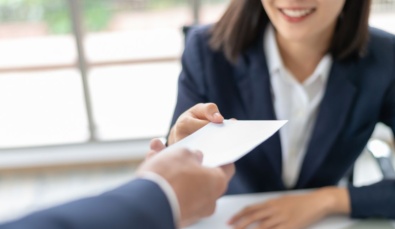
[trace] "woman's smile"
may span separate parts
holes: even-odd
[[[285,19],[289,22],[295,23],[296,22],[300,22],[307,18],[315,12],[315,8],[279,8],[279,10]]]
[[[322,44],[323,39],[326,43],[324,45],[329,46],[328,42],[329,42],[333,34],[340,15],[345,4],[346,0],[267,0],[261,0],[264,8],[270,20],[271,24],[275,27],[277,34],[280,38],[289,42],[300,42],[308,45],[313,44]]]

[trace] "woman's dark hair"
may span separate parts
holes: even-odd
[[[262,5],[261,0],[232,0],[229,6],[223,16],[212,28],[211,33],[210,46],[215,50],[222,50],[228,60],[235,62],[240,54],[248,48],[259,36],[270,21]],[[338,20],[336,28],[329,51],[335,59],[342,60],[363,55],[369,38],[369,34],[368,21],[370,12],[371,0],[346,0],[342,13]]]

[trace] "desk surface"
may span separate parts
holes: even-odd
[[[256,203],[265,201],[285,194],[286,193],[272,193],[268,194],[254,194],[240,195],[228,196],[221,198],[218,202],[216,211],[214,215],[206,219],[202,220],[198,223],[185,229],[204,229],[208,228],[225,229],[230,229],[231,227],[227,226],[226,221],[233,215],[239,211],[246,206]],[[376,221],[372,220],[366,221],[352,220],[346,217],[340,216],[333,216],[325,219],[308,228],[311,229],[382,229],[395,229],[395,221]]]

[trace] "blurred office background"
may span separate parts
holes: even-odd
[[[165,137],[175,103],[177,80],[181,67],[179,61],[184,45],[183,26],[213,23],[218,19],[230,0],[0,0],[0,217],[0,221],[17,216],[36,209],[78,197],[102,192],[131,178],[134,170],[143,157],[151,137]],[[374,0],[370,24],[395,34],[395,0]],[[366,184],[380,178],[375,163],[363,164],[365,171],[374,171],[357,174]],[[389,138],[388,130],[382,129],[376,134]]]

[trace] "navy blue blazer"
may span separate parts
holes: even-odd
[[[175,225],[170,205],[167,198],[158,185],[148,180],[134,180],[128,184],[99,196],[80,200],[60,206],[34,213],[16,221],[0,225],[0,229],[102,229],[142,229],[155,228],[174,229]]]
[[[295,189],[305,189],[336,185],[339,181],[352,167],[357,158],[363,150],[377,123],[382,122],[390,127],[395,133],[395,36],[372,28],[366,57],[347,61],[334,61],[323,99],[319,107],[319,112],[313,132]],[[229,62],[222,52],[212,50],[209,46],[209,27],[194,28],[188,35],[186,47],[182,59],[182,71],[179,78],[177,102],[172,121],[172,126],[180,114],[197,103],[213,102],[217,104],[221,113],[226,119],[233,118],[241,120],[274,120],[276,117],[273,106],[269,74],[264,52],[263,33],[258,37],[253,45],[241,54],[236,64]],[[282,166],[280,138],[278,132],[236,163],[236,173],[230,184],[227,194],[235,194],[286,190],[281,177]],[[349,187],[352,209],[352,217],[360,218],[367,217],[386,217],[395,218],[395,181],[386,180],[370,186],[358,188]]]

